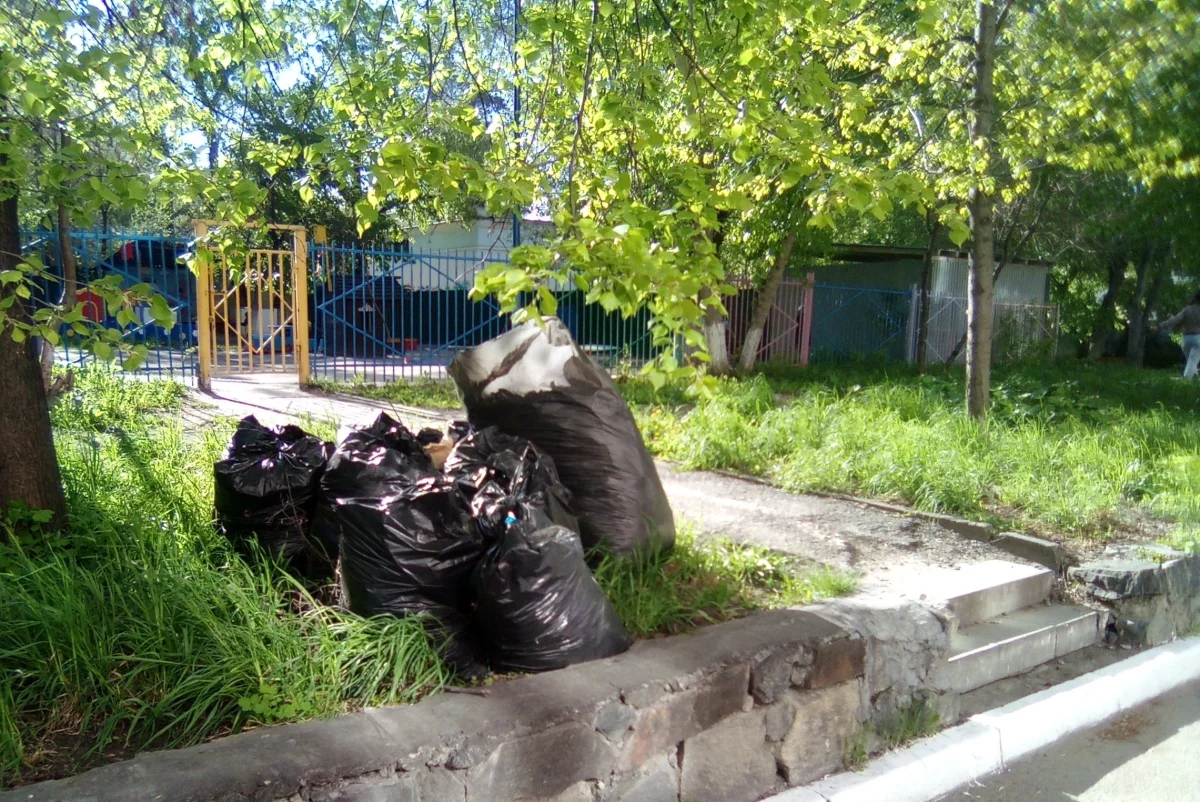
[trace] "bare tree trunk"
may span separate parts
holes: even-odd
[[[927,213],[927,228],[929,235],[926,249],[923,260],[920,282],[920,302],[917,339],[917,367],[919,373],[925,374],[927,364],[929,315],[929,295],[931,287],[933,266],[937,251],[936,245],[940,227],[936,211],[930,208]]]
[[[22,299],[15,296],[15,288],[21,284],[0,285],[0,299],[14,298],[7,311],[8,321],[0,324],[0,514],[14,503],[21,503],[32,509],[51,511],[53,518],[50,524],[57,526],[65,522],[66,504],[55,452],[50,418],[37,358],[28,340],[19,343],[12,337],[14,321],[30,323],[29,313]],[[0,186],[0,270],[15,270],[20,263],[21,254],[16,186]],[[7,158],[0,152],[0,167],[6,166]]]
[[[1088,356],[1093,360],[1098,359],[1103,353],[1105,339],[1112,330],[1115,318],[1117,296],[1126,279],[1127,259],[1124,250],[1118,249],[1110,255],[1108,266],[1108,279],[1106,291],[1102,299],[1096,323],[1092,335]]]
[[[994,200],[980,185],[970,190],[969,210],[972,233],[970,256],[966,373],[968,415],[976,419],[986,419],[990,398],[990,371],[994,308],[993,295],[995,258],[994,249]],[[973,104],[972,138],[982,150],[985,174],[992,173],[992,130],[995,104],[993,78],[997,19],[995,7],[989,2],[978,2],[979,21],[976,32],[976,71]]]
[[[771,270],[764,284],[756,295],[755,305],[742,348],[739,361],[739,368],[743,373],[753,369],[762,340],[765,327],[775,303],[779,287],[786,273],[797,237],[794,232],[786,234]]]
[[[728,375],[732,373],[732,367],[729,357],[726,339],[726,317],[718,306],[708,306],[704,311],[704,334],[709,357],[708,372],[714,375]],[[712,292],[707,288],[703,288],[700,294],[701,300],[711,296]]]
[[[1150,303],[1155,302],[1161,287],[1161,278],[1156,276],[1151,280],[1154,264],[1155,248],[1151,243],[1143,247],[1142,257],[1136,268],[1136,284],[1134,297],[1127,308],[1129,323],[1126,360],[1130,366],[1140,368],[1144,365],[1146,324]]]

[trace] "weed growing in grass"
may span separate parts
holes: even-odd
[[[941,728],[941,718],[925,698],[916,698],[906,705],[884,717],[877,723],[863,723],[843,743],[843,765],[847,770],[858,771],[864,768],[872,755],[902,748],[917,740],[933,735]]]
[[[853,591],[856,582],[852,576],[819,567],[807,566],[759,547],[737,544],[727,540],[699,538],[692,529],[682,528],[672,551],[621,557],[608,553],[599,556],[594,574],[632,635],[639,637],[682,632],[704,624],[729,620],[756,609],[804,604],[823,597],[844,595]]]
[[[411,379],[402,379],[379,385],[367,383],[361,376],[349,382],[336,381],[325,379],[313,379],[313,385],[326,392],[346,394],[408,406],[436,409],[459,409],[462,405],[454,383],[448,380],[424,376]]]
[[[858,727],[846,739],[843,745],[843,768],[848,771],[859,771],[865,768],[870,756],[870,743],[873,733],[870,725],[864,724]]]
[[[876,730],[884,751],[900,748],[916,740],[933,735],[941,726],[941,717],[924,697],[916,699],[887,716],[877,725]]]

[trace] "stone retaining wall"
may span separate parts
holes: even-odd
[[[493,685],[484,697],[468,693],[444,693],[410,706],[376,709],[323,721],[260,729],[187,749],[150,753],[68,779],[29,786],[0,795],[0,802],[112,802],[137,799],[183,802],[268,802],[507,802],[526,799],[560,802],[750,802],[785,787],[809,782],[842,767],[844,742],[866,720],[889,711],[919,693],[938,695],[944,708],[952,698],[928,684],[932,667],[946,655],[947,637],[943,621],[919,605],[843,600],[799,610],[773,611],[672,638],[639,643],[626,655]]]
[[[1112,611],[1106,635],[1134,645],[1157,645],[1192,633],[1200,623],[1200,555],[1177,551],[1160,545],[1110,547],[1110,558],[1069,569],[1069,579],[1085,584],[1087,595]]]

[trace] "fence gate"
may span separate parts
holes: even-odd
[[[270,225],[268,231],[285,233],[290,241],[290,247],[251,247],[232,260],[217,252],[197,261],[199,381],[201,389],[210,390],[213,375],[268,373],[297,373],[299,384],[307,384],[310,375],[307,266],[307,234],[302,226]],[[221,223],[198,220],[194,225],[196,237],[200,240]]]

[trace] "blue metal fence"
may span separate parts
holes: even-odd
[[[369,246],[357,243],[313,244],[310,253],[313,295],[311,302],[313,375],[338,380],[358,380],[375,383],[421,375],[439,376],[455,354],[507,331],[511,323],[492,299],[472,301],[469,296],[479,271],[490,265],[507,264],[507,253],[500,251],[413,252],[399,245]],[[584,302],[584,293],[574,288],[556,292],[559,319],[570,329],[578,342],[601,362],[613,366],[622,361],[638,364],[654,356],[649,329],[649,313],[644,311],[628,319]]]
[[[814,285],[810,363],[840,362],[866,358],[890,361],[903,361],[909,358],[909,332],[913,306],[911,292],[818,283]]]
[[[176,317],[176,325],[167,330],[155,324],[147,307],[137,308],[138,321],[125,332],[125,341],[133,345],[146,345],[148,357],[139,370],[152,375],[189,380],[197,375],[196,348],[196,281],[189,268],[178,259],[190,248],[186,238],[76,231],[71,234],[71,247],[75,256],[79,289],[78,301],[82,302],[85,316],[94,322],[109,327],[117,325],[100,299],[85,288],[88,282],[109,275],[120,276],[124,287],[146,282],[167,300]],[[33,300],[35,304],[57,304],[62,294],[62,270],[58,239],[56,233],[36,231],[21,234],[23,251],[37,256],[48,268],[54,279],[39,281]],[[89,351],[81,347],[80,339],[64,326],[61,343],[57,349],[57,360],[62,364],[78,366],[97,360]]]

